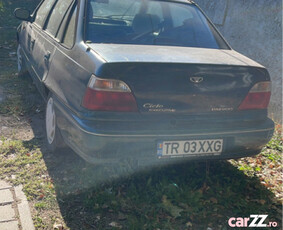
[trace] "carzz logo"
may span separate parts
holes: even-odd
[[[240,217],[236,218],[237,217],[231,217],[228,221],[229,226],[234,228],[235,227],[277,227],[277,222],[269,222],[267,225],[265,222],[266,218],[267,220],[268,215],[250,215],[250,217],[246,217],[244,218]]]

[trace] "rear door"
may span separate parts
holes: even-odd
[[[58,1],[51,0],[47,0],[49,9],[51,6],[50,12],[45,15],[45,20],[44,24],[42,28],[37,27],[36,34],[35,43],[34,45],[32,58],[33,58],[34,69],[38,78],[40,82],[44,81],[47,76],[55,51],[58,42],[57,35],[61,24],[64,18],[72,4],[73,0],[56,0]],[[44,3],[40,6],[43,7]]]
[[[50,47],[47,48],[46,45],[49,43],[46,43],[46,39],[43,39],[42,34],[44,27],[45,24],[52,9],[56,2],[56,0],[46,0],[41,3],[41,4],[35,13],[35,18],[33,23],[28,26],[27,31],[27,51],[28,57],[32,66],[35,78],[37,85],[38,85],[43,77],[44,73],[48,68],[48,63],[44,62],[44,58],[42,54],[44,49],[50,49]]]
[[[71,108],[80,108],[81,103],[83,95],[85,91],[85,80],[90,77],[91,73],[84,68],[81,64],[86,64],[81,61],[87,59],[84,59],[85,52],[77,45],[76,38],[77,34],[76,29],[76,24],[78,20],[78,11],[77,0],[70,9],[65,18],[59,30],[58,34],[58,38],[61,42],[57,46],[54,55],[52,63],[49,70],[48,75],[44,83],[48,88],[52,89],[53,93],[64,102]]]

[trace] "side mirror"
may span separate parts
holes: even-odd
[[[27,21],[31,21],[30,11],[26,9],[17,8],[16,10],[15,8],[14,15],[15,17],[21,20]]]

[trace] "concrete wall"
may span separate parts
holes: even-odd
[[[273,91],[269,110],[270,112],[270,117],[279,122],[282,121],[282,0],[194,0],[204,11],[217,27],[233,49],[249,57],[263,65],[267,68],[271,76],[272,80]]]

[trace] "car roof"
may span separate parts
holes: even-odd
[[[192,0],[155,0],[158,1],[173,2],[187,3],[192,4],[197,4]]]
[[[191,4],[195,4],[195,2],[191,0],[157,0],[160,1],[174,2],[188,3]]]

